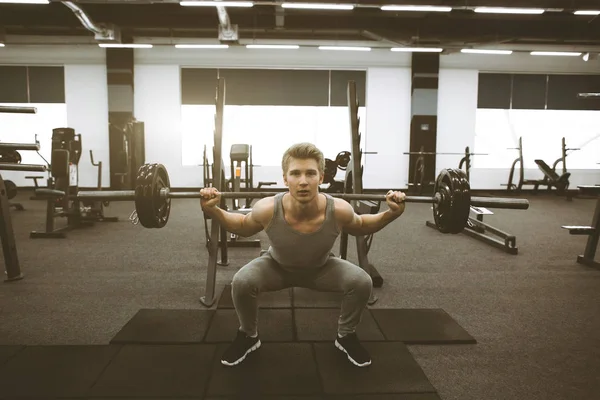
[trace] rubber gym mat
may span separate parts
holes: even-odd
[[[401,341],[407,344],[475,344],[476,340],[449,315],[443,309],[369,309],[387,340],[396,341]]]
[[[262,395],[258,398],[254,397],[248,397],[241,395],[237,396],[208,397],[203,400],[265,400],[326,400],[322,395],[304,396],[283,396],[282,395],[268,396]]]
[[[202,342],[215,310],[159,309],[141,309],[130,319],[109,343],[114,344],[190,344]]]
[[[325,394],[415,393],[436,392],[436,390],[432,385],[405,345],[399,342],[364,342],[363,345],[371,355],[372,364],[367,367],[359,368],[350,363],[346,355],[332,344],[320,343],[313,344],[315,351],[319,371]]]
[[[177,397],[202,397],[205,391],[208,379],[215,357],[216,345],[124,345],[88,393],[89,397],[98,397],[102,396],[111,397],[162,397],[166,396]]]
[[[291,288],[270,292],[259,293],[259,307],[264,308],[291,308],[292,304],[291,295],[292,295]],[[231,292],[231,285],[229,284],[224,286],[222,293],[218,301],[217,309],[233,309],[234,307]]]
[[[324,309],[306,309],[298,308],[294,310],[294,316],[297,333],[297,337],[299,341],[334,341],[337,333],[338,321],[340,314],[340,308]],[[360,341],[384,341],[385,337],[380,330],[368,309],[364,309],[361,321],[357,328],[356,333]]]
[[[334,396],[317,395],[311,396],[260,396],[260,400],[442,400],[436,393],[409,393],[407,394],[374,394],[351,396],[346,395]],[[242,396],[226,396],[222,397],[208,397],[203,400],[249,400],[249,398]],[[130,400],[128,399],[116,399],[93,399],[96,400]],[[181,399],[185,400],[189,399]]]
[[[292,319],[292,309],[259,309],[258,318],[258,330],[261,342],[291,342],[294,340]],[[235,310],[226,310],[218,310],[217,309],[204,342],[210,343],[217,342],[230,342],[234,340],[240,325]]]
[[[298,308],[331,308],[340,307],[343,297],[343,293],[337,292],[322,292],[310,289],[295,287],[293,290],[293,307]]]
[[[1,366],[17,353],[19,351],[25,347],[23,346],[17,346],[3,345],[1,346],[0,347],[0,366]]]
[[[207,394],[207,397],[244,395],[243,398],[253,398],[262,399],[262,395],[317,395],[322,393],[321,386],[311,345],[307,343],[263,343],[261,347],[248,355],[244,362],[233,367],[223,366],[219,360],[228,345],[226,344],[219,345],[217,352]]]
[[[31,346],[25,348],[13,357],[0,368],[0,394],[5,397],[14,396],[45,397],[82,397],[86,395],[89,389],[119,350],[120,346],[94,345],[83,345],[81,346]]]
[[[437,393],[403,393],[399,394],[371,394],[351,396],[346,395],[334,396],[326,396],[325,399],[328,400],[441,400]]]

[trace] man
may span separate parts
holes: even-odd
[[[334,256],[331,250],[337,238],[342,230],[352,235],[367,235],[379,231],[402,214],[405,208],[405,193],[390,191],[385,195],[389,210],[375,215],[357,215],[349,203],[319,192],[319,186],[323,181],[325,164],[322,152],[311,143],[300,143],[290,147],[282,157],[283,180],[290,191],[261,199],[254,204],[251,212],[246,215],[230,213],[219,208],[220,194],[215,188],[202,188],[201,193],[201,204],[203,211],[219,222],[226,230],[243,237],[248,237],[264,230],[269,238],[271,246],[258,257],[243,267],[234,275],[232,283],[232,296],[240,325],[236,338],[220,359],[223,365],[232,366],[242,362],[248,354],[261,346],[257,331],[258,315],[257,298],[260,292],[276,291],[291,287],[303,287],[321,291],[340,292],[344,293],[338,325],[337,337],[334,343],[337,348],[346,353],[349,360],[360,368],[371,364],[370,355],[357,339],[355,331],[370,297],[372,288],[372,279],[364,270],[348,261]]]

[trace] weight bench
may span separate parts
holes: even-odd
[[[41,188],[35,190],[35,200],[47,200],[46,221],[46,228],[44,232],[34,231],[30,232],[30,238],[66,238],[65,232],[73,228],[67,226],[57,229],[54,228],[54,218],[64,216],[63,212],[56,213],[54,209],[54,202],[59,198],[63,197],[67,194],[62,190],[47,189]]]
[[[577,262],[584,265],[597,268],[600,268],[600,262],[594,261],[594,259],[600,235],[600,185],[580,185],[578,188],[580,193],[584,195],[594,195],[598,197],[592,220],[591,226],[582,226],[566,225],[561,228],[569,230],[569,233],[573,235],[584,235],[588,236],[584,254],[577,257]]]
[[[571,174],[567,172],[559,176],[545,161],[536,158],[535,162],[544,175],[544,179],[537,181],[532,181],[533,183],[527,183],[534,185],[534,191],[535,193],[540,185],[546,185],[549,191],[552,187],[556,187],[559,194],[561,194],[565,192],[569,185],[569,178]]]
[[[26,179],[32,179],[34,182],[34,190],[36,190],[40,188],[39,184],[38,183],[38,179],[43,179],[46,177],[42,176],[25,176]],[[30,200],[37,200],[39,199],[34,196],[32,196],[31,195]]]

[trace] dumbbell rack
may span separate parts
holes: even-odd
[[[346,169],[345,188],[345,193],[353,193],[358,194],[363,193],[362,175],[363,177],[362,156],[363,152],[360,148],[360,122],[358,114],[359,104],[356,93],[356,85],[354,81],[349,81],[347,86],[348,106],[350,122],[352,146],[351,161]],[[366,236],[356,236],[356,241],[358,260],[359,266],[371,276],[374,288],[383,286],[383,279],[373,264],[371,264],[368,258],[368,253],[373,239],[373,235]],[[354,209],[357,214],[374,214],[380,211],[380,203],[369,201],[361,200],[351,202]],[[342,232],[340,239],[340,256],[343,260],[347,258],[348,236],[346,232]],[[373,294],[369,302],[372,305],[378,300]]]
[[[6,277],[5,282],[11,282],[20,280],[24,277],[21,271],[16,244],[10,211],[11,205],[9,201],[5,182],[0,173],[0,210],[1,214],[0,223],[0,237],[2,244]],[[0,170],[19,171],[29,171],[42,172],[46,171],[46,165],[35,165],[15,163],[0,163]],[[39,150],[39,142],[34,144],[8,143],[0,143],[0,147],[4,150]],[[0,113],[22,113],[35,114],[38,110],[33,107],[19,107],[1,106]]]

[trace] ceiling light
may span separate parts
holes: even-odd
[[[371,51],[371,47],[358,47],[338,46],[318,46],[319,50],[323,50],[342,51]]]
[[[235,1],[180,1],[180,6],[188,6],[211,7],[220,6],[223,7],[253,7],[253,2]]]
[[[600,10],[579,10],[574,12],[575,15],[588,15],[595,16],[600,15]]]
[[[452,9],[452,7],[432,6],[419,6],[389,5],[380,7],[382,11],[410,11],[433,12],[450,12]]]
[[[476,54],[491,54],[508,55],[512,54],[513,50],[496,50],[476,49],[463,49],[462,48],[461,53]]]
[[[549,52],[541,51],[534,51],[530,53],[531,55],[548,56],[581,56],[582,52],[555,52],[547,51]]]
[[[125,44],[101,43],[97,45],[102,48],[151,48],[154,46],[151,44]]]
[[[50,0],[0,0],[0,3],[4,3],[4,4],[8,3],[11,4],[50,4]]]
[[[400,48],[391,48],[390,50],[394,52],[441,52],[444,50],[441,48],[415,48],[404,47]]]
[[[284,3],[280,5],[284,8],[305,9],[335,10],[353,10],[355,5],[347,4],[329,4],[307,3]]]
[[[49,4],[49,0],[0,0],[0,3],[4,3],[21,4]]]
[[[175,48],[182,49],[225,49],[229,48],[229,45],[225,44],[177,44],[176,43]]]
[[[298,49],[300,45],[246,45],[246,48],[251,49]]]
[[[544,9],[524,8],[514,8],[492,7],[478,7],[473,10],[477,13],[490,13],[513,14],[542,14],[546,11]]]
[[[4,43],[0,43],[0,47],[5,47]]]

